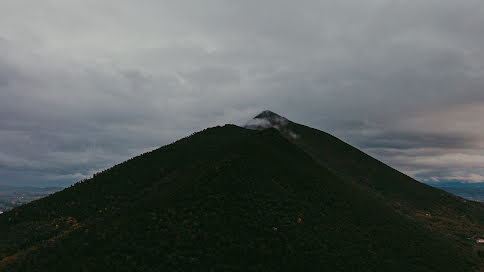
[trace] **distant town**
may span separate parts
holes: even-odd
[[[53,187],[42,188],[32,187],[18,187],[4,186],[0,186],[0,214],[13,208],[29,202],[46,196],[62,189],[63,188]]]

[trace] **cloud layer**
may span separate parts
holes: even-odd
[[[0,183],[50,185],[69,184],[139,153],[165,144],[208,126],[226,123],[241,124],[263,109],[270,109],[292,120],[326,130],[422,181],[446,181],[483,182],[484,110],[484,37],[482,33],[484,2],[471,0],[389,1],[372,0],[328,1],[184,1],[42,1],[2,1],[0,8]]]

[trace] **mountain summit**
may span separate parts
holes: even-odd
[[[274,113],[266,111],[253,118],[260,126],[249,129],[231,125],[206,129],[173,143],[126,161],[50,196],[27,204],[0,215],[0,271],[322,271],[477,271],[484,267],[484,249],[473,241],[484,233],[484,204],[466,200],[418,182],[327,133],[296,123]]]
[[[254,119],[267,119],[269,120],[274,119],[274,120],[278,119],[282,119],[283,117],[269,110],[264,110],[259,114],[254,117]]]
[[[250,129],[257,130],[261,130],[269,128],[274,128],[287,136],[291,138],[297,138],[297,135],[291,131],[287,127],[290,122],[289,120],[269,110],[265,110],[246,123],[244,127]]]

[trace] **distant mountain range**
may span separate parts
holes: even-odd
[[[430,185],[439,188],[448,192],[467,199],[482,202],[484,202],[484,183],[468,183],[454,182],[450,182],[442,183],[436,182],[434,183],[427,183]]]
[[[477,271],[484,268],[484,247],[475,241],[484,236],[484,204],[470,201],[416,181],[327,133],[291,121],[270,111],[264,111],[243,127],[228,125],[206,129],[171,144],[133,158],[61,191],[19,207],[0,215],[0,271]]]

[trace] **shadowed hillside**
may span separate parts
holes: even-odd
[[[478,213],[483,207],[416,182],[327,134],[278,118],[272,120],[264,116],[257,125],[268,129],[257,131],[230,125],[208,129],[151,152],[141,155],[55,194],[20,207],[0,216],[0,271],[274,271],[302,271],[473,271],[483,264],[472,242],[458,237],[467,233],[458,230],[446,232],[448,226],[458,225],[461,219],[445,217],[457,213],[464,216],[462,221],[474,231],[480,230],[481,222]],[[431,212],[440,217],[432,224],[434,216],[420,218],[418,212]],[[274,122],[280,124],[273,130]],[[441,223],[445,219],[453,223]]]
[[[428,228],[440,231],[446,235],[452,234],[457,242],[461,242],[469,238],[478,238],[484,235],[484,204],[467,200],[419,182],[403,174],[333,136],[324,132],[292,122],[270,111],[266,111],[254,117],[254,121],[250,121],[247,127],[254,129],[264,129],[271,127],[278,129],[286,138],[301,148],[322,166],[343,180],[361,188],[392,207],[395,211],[413,220],[417,220]]]

